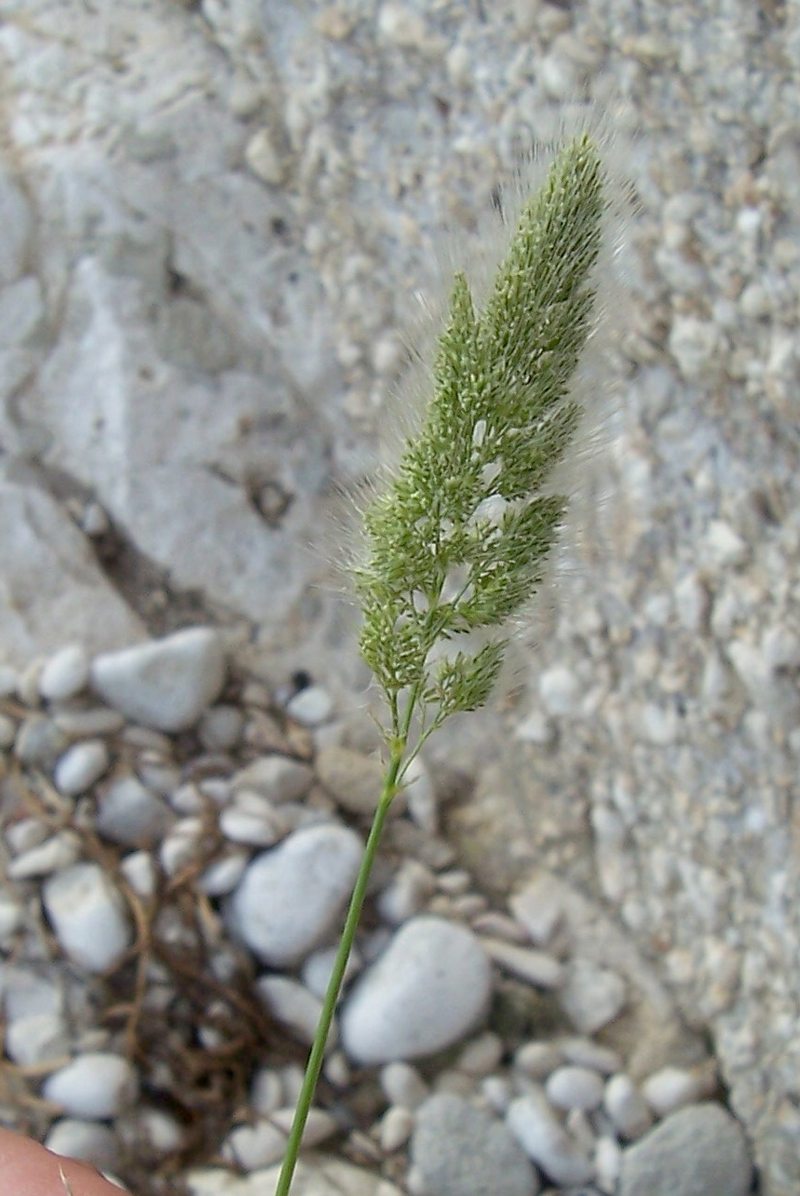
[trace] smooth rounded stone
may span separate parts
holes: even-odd
[[[132,930],[124,900],[100,867],[94,863],[78,863],[48,878],[43,887],[42,898],[45,910],[61,947],[73,962],[91,972],[104,972],[119,962],[132,943]]]
[[[341,808],[354,815],[369,816],[375,811],[383,782],[383,768],[378,757],[365,755],[351,749],[335,745],[321,748],[315,759],[315,767],[319,780]]]
[[[160,1109],[146,1106],[138,1106],[128,1110],[116,1120],[115,1127],[122,1141],[131,1149],[137,1149],[144,1143],[160,1155],[173,1153],[181,1149],[184,1144],[184,1133],[180,1123],[172,1116]]]
[[[346,999],[341,1016],[342,1043],[347,1054],[359,1063],[374,1064],[424,1057],[460,1041],[480,1024],[488,1012],[492,982],[490,962],[475,936],[466,927],[431,916],[421,916],[406,923],[392,938],[388,948],[357,982]]]
[[[98,796],[95,827],[104,838],[124,846],[137,847],[152,847],[162,838],[173,820],[171,812],[162,799],[156,796],[134,776],[126,776],[115,781]]]
[[[43,668],[39,680],[39,692],[46,701],[63,701],[78,694],[86,687],[89,677],[89,658],[85,648],[77,643],[63,648],[48,659]]]
[[[38,767],[45,771],[51,771],[56,762],[69,746],[69,741],[53,720],[41,715],[33,715],[23,720],[18,729],[13,752],[23,765]]]
[[[428,1086],[414,1066],[404,1062],[392,1062],[382,1067],[379,1077],[381,1088],[390,1105],[401,1106],[413,1111],[429,1096]]]
[[[313,728],[322,724],[329,719],[333,710],[333,699],[323,687],[316,685],[312,685],[303,689],[290,699],[286,707],[286,712],[290,717],[304,726]]]
[[[510,1103],[506,1119],[509,1127],[528,1156],[556,1185],[566,1186],[587,1183],[594,1178],[594,1165],[582,1152],[552,1111],[543,1093],[532,1092]]]
[[[540,1186],[535,1170],[504,1123],[457,1096],[437,1093],[417,1109],[410,1153],[412,1162],[421,1184],[421,1191],[432,1196],[473,1196],[477,1193],[491,1193],[495,1196],[534,1196]]]
[[[44,842],[18,855],[9,865],[6,871],[9,879],[20,880],[48,876],[75,863],[80,853],[80,845],[77,835],[70,831],[62,831]]]
[[[512,1086],[508,1079],[502,1076],[492,1075],[484,1078],[481,1083],[480,1090],[484,1098],[492,1109],[501,1116],[505,1116],[512,1098]]]
[[[245,1124],[234,1127],[225,1138],[221,1151],[223,1158],[247,1171],[253,1171],[280,1161],[284,1154],[294,1110],[278,1109],[273,1112],[269,1118],[259,1118],[251,1124]],[[304,1147],[308,1148],[317,1145],[337,1130],[334,1119],[320,1109],[312,1108],[309,1112],[303,1136]]]
[[[110,764],[110,758],[107,746],[102,740],[90,740],[75,744],[58,760],[54,772],[54,785],[64,796],[77,796],[85,792],[107,771]]]
[[[136,1072],[130,1063],[122,1057],[107,1052],[88,1052],[78,1057],[48,1077],[42,1086],[42,1094],[45,1099],[59,1105],[69,1116],[99,1120],[114,1117],[134,1103],[138,1093],[138,1081]]]
[[[55,710],[52,717],[55,724],[69,739],[84,739],[115,734],[123,729],[125,722],[123,715],[105,706],[98,705],[87,709],[73,710],[68,708]]]
[[[205,828],[201,818],[189,816],[176,822],[162,842],[158,854],[159,862],[164,873],[169,876],[174,876],[182,869],[194,861]]]
[[[307,1045],[312,1043],[322,1011],[322,1001],[302,984],[292,978],[276,975],[267,975],[257,981],[256,987],[262,1000],[275,1018],[289,1028],[297,1039]],[[337,1030],[334,1022],[329,1033],[326,1049],[330,1049],[336,1044]]]
[[[210,752],[224,752],[236,747],[239,743],[244,725],[244,715],[239,708],[231,705],[221,704],[212,707],[204,712],[197,727],[198,738],[203,747]]]
[[[598,1186],[603,1192],[610,1193],[616,1192],[622,1160],[622,1149],[617,1141],[612,1137],[603,1136],[597,1139],[594,1156],[594,1161]]]
[[[296,831],[275,848],[259,855],[250,863],[228,904],[227,915],[233,930],[263,962],[274,967],[291,966],[298,963],[325,939],[336,923],[349,897],[361,862],[363,842],[354,831],[335,825],[326,824]]]
[[[564,979],[564,970],[561,964],[553,957],[541,951],[508,943],[502,940],[482,938],[481,943],[489,956],[502,969],[539,988],[552,989],[560,987]]]
[[[485,1032],[466,1044],[459,1054],[456,1065],[459,1071],[473,1077],[480,1078],[488,1075],[500,1065],[505,1049],[504,1043],[497,1034],[490,1032]]]
[[[642,1083],[641,1090],[645,1100],[658,1117],[664,1117],[682,1107],[695,1103],[705,1094],[703,1082],[697,1074],[681,1068],[667,1066],[647,1077]]]
[[[625,982],[619,975],[588,960],[576,960],[567,968],[564,985],[559,994],[561,1005],[579,1032],[590,1035],[612,1022],[623,1010],[627,998]]]
[[[102,1170],[110,1170],[119,1163],[119,1145],[113,1131],[107,1126],[96,1122],[72,1118],[64,1118],[55,1122],[50,1128],[44,1142],[46,1148],[62,1156],[86,1162]]]
[[[0,697],[9,697],[13,695],[17,692],[19,683],[19,677],[15,669],[6,664],[0,664]]]
[[[410,1137],[414,1127],[414,1116],[410,1110],[401,1106],[393,1106],[386,1111],[379,1124],[378,1139],[382,1150],[386,1153],[393,1153],[405,1144]]]
[[[249,790],[261,795],[276,804],[295,801],[306,796],[314,778],[314,772],[309,765],[290,757],[274,754],[258,759],[236,772],[231,779],[231,790],[235,794],[245,790]]]
[[[744,1134],[738,1122],[719,1104],[708,1102],[674,1112],[636,1143],[623,1151],[619,1185],[619,1196],[710,1196],[743,1196],[750,1191],[752,1169]]]
[[[4,828],[4,836],[9,849],[15,856],[43,843],[48,837],[48,828],[40,818],[32,817],[27,817],[11,823]]]
[[[260,1068],[256,1073],[251,1084],[249,1096],[249,1103],[255,1111],[265,1116],[269,1115],[282,1106],[284,1097],[283,1084],[280,1074],[274,1068]]]
[[[562,1110],[572,1110],[591,1111],[597,1108],[602,1102],[604,1091],[604,1085],[601,1078],[596,1072],[584,1067],[572,1065],[559,1067],[549,1076],[545,1085],[545,1092],[550,1103]]]
[[[249,854],[244,851],[234,851],[215,860],[205,869],[198,879],[197,884],[200,890],[209,896],[217,897],[229,895],[240,881],[249,862]]]
[[[562,1055],[555,1045],[549,1042],[528,1042],[519,1047],[514,1056],[514,1065],[527,1076],[536,1080],[542,1080],[548,1077],[562,1062]]]
[[[283,827],[276,819],[232,806],[220,813],[219,827],[224,836],[231,842],[258,847],[266,847],[274,845],[282,836]]]
[[[191,727],[221,691],[225,678],[225,658],[221,637],[211,628],[195,627],[180,631],[166,638],[98,656],[92,661],[90,676],[92,687],[103,700],[130,719],[160,731],[177,732]]]
[[[146,899],[154,895],[157,887],[157,869],[152,855],[145,851],[136,851],[124,857],[120,865],[121,872],[133,890],[138,896]]]
[[[620,1070],[622,1066],[622,1061],[619,1053],[611,1048],[595,1042],[590,1039],[574,1036],[557,1039],[557,1046],[566,1061],[577,1066],[585,1067],[604,1075],[609,1075]]]
[[[10,1021],[6,1027],[5,1040],[6,1054],[17,1064],[24,1067],[40,1063],[49,1059],[57,1059],[68,1051],[69,1037],[63,1015],[58,1012],[36,1013]]]
[[[622,1072],[608,1079],[605,1090],[603,1105],[620,1136],[628,1140],[634,1140],[642,1136],[652,1125],[653,1118],[649,1107],[641,1091],[630,1077]]]

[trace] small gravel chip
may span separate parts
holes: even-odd
[[[44,1141],[45,1147],[59,1155],[86,1162],[101,1170],[110,1170],[119,1163],[119,1145],[115,1135],[110,1127],[95,1122],[73,1118],[64,1118],[53,1123]]]
[[[294,801],[305,797],[314,779],[314,773],[309,765],[290,757],[274,754],[258,759],[236,772],[231,780],[231,789],[234,794],[247,790],[257,793],[277,804]]]
[[[576,960],[568,967],[564,986],[560,993],[561,1004],[577,1029],[584,1034],[591,1035],[611,1022],[620,1014],[626,1003],[626,987],[623,979],[612,971],[587,960]]]
[[[427,1098],[430,1090],[415,1067],[402,1061],[386,1064],[380,1071],[380,1086],[387,1100],[391,1105],[398,1105],[413,1111]]]
[[[301,983],[291,978],[278,975],[269,975],[261,978],[256,986],[262,1000],[275,1018],[289,1028],[295,1037],[305,1044],[310,1045],[313,1041],[322,1010],[322,1001]],[[331,1049],[335,1044],[338,1033],[334,1022],[328,1037],[327,1049]]]
[[[642,1094],[647,1103],[659,1117],[664,1117],[680,1108],[697,1102],[703,1094],[703,1084],[698,1076],[685,1069],[667,1066],[650,1075],[642,1084]]]
[[[623,1072],[610,1077],[606,1085],[603,1104],[616,1129],[622,1138],[632,1140],[639,1138],[650,1128],[653,1118],[649,1107],[642,1093],[632,1079]]]
[[[507,1123],[525,1152],[553,1183],[563,1186],[577,1185],[589,1182],[594,1178],[594,1165],[583,1153],[554,1114],[543,1093],[533,1092],[512,1102],[507,1113]]]
[[[560,987],[564,979],[564,970],[561,964],[553,957],[541,951],[508,943],[502,940],[482,938],[481,942],[491,959],[504,970],[538,988],[551,989]]]

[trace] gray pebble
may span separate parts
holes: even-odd
[[[199,740],[205,749],[210,752],[227,751],[237,746],[241,737],[244,723],[244,715],[238,707],[221,704],[212,707],[204,712],[198,725],[197,732]]]
[[[22,764],[37,767],[49,772],[54,767],[57,760],[68,747],[69,742],[66,736],[51,719],[41,715],[33,715],[23,720],[18,729],[14,749],[15,754]]]
[[[102,1170],[110,1170],[119,1163],[119,1145],[115,1135],[110,1127],[99,1123],[75,1118],[63,1118],[53,1123],[48,1132],[44,1142],[46,1148],[62,1156],[86,1162]]]
[[[677,1111],[623,1152],[620,1175],[619,1196],[716,1196],[744,1196],[750,1189],[752,1170],[744,1134],[738,1122],[719,1104],[705,1103]]]
[[[576,960],[568,967],[564,986],[560,993],[561,1004],[575,1026],[581,1033],[591,1035],[612,1021],[621,1013],[626,1001],[626,987],[622,978],[610,970],[587,960]]]
[[[115,1116],[134,1102],[138,1091],[137,1075],[131,1064],[120,1056],[103,1052],[86,1052],[49,1076],[43,1086],[42,1093],[45,1099],[59,1105],[67,1114],[80,1118],[101,1120]]]
[[[604,1107],[621,1137],[630,1140],[638,1139],[650,1128],[653,1118],[647,1103],[638,1087],[628,1075],[621,1073],[610,1078],[606,1085],[604,1096]]]
[[[42,899],[46,912],[61,946],[72,961],[91,972],[103,972],[118,962],[128,949],[132,936],[127,910],[119,893],[99,866],[93,863],[79,863],[48,878],[44,885]]]
[[[108,704],[146,727],[172,732],[183,730],[193,725],[219,694],[225,679],[225,659],[220,635],[211,628],[196,627],[180,631],[166,638],[96,657],[91,666],[91,685]]]
[[[173,819],[172,814],[161,798],[154,795],[135,776],[127,776],[114,781],[98,798],[96,826],[101,835],[113,842],[132,847],[152,847],[161,839]]]
[[[422,1185],[422,1191],[431,1196],[474,1196],[478,1193],[491,1193],[495,1196],[534,1196],[540,1186],[536,1172],[505,1125],[490,1114],[477,1109],[460,1097],[445,1094],[433,1096],[418,1109],[411,1145],[411,1158]]]
[[[231,788],[234,793],[244,790],[251,790],[267,798],[277,804],[294,801],[305,796],[312,783],[314,775],[309,765],[289,757],[276,754],[262,757],[236,772],[231,780]]]

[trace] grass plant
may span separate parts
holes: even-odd
[[[575,437],[582,410],[574,392],[574,376],[592,324],[595,268],[600,254],[607,199],[603,168],[594,140],[585,132],[568,141],[556,156],[541,188],[527,201],[485,301],[478,308],[465,272],[454,275],[447,322],[438,342],[430,401],[417,434],[407,440],[394,475],[364,513],[365,553],[352,572],[364,616],[359,645],[385,700],[386,772],[309,1058],[275,1196],[289,1196],[302,1136],[323,1063],[325,1048],[385,819],[411,764],[430,735],[454,714],[477,710],[487,702],[500,674],[513,620],[523,611],[542,582],[546,563],[564,519],[567,497],[553,490],[553,475]]]

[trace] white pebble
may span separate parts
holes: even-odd
[[[295,1037],[305,1044],[310,1045],[313,1041],[322,1010],[322,1002],[302,984],[291,978],[278,975],[271,975],[260,978],[256,986],[262,1000],[275,1018],[289,1028]],[[332,1048],[335,1044],[337,1036],[336,1027],[334,1022],[328,1037],[327,1048]]]
[[[17,728],[15,721],[10,717],[6,715],[0,714],[0,750],[6,750],[12,746],[16,738]]]
[[[668,1066],[650,1075],[642,1084],[642,1095],[658,1117],[664,1117],[680,1108],[697,1102],[703,1096],[703,1085],[698,1076],[684,1069]]]
[[[506,1114],[512,1098],[512,1090],[509,1081],[502,1076],[492,1075],[484,1078],[481,1083],[480,1089],[484,1098],[492,1109],[502,1117]]]
[[[230,842],[259,847],[273,846],[281,836],[281,827],[273,819],[232,806],[222,812],[219,819],[219,828]]]
[[[37,1064],[50,1059],[55,1059],[66,1053],[69,1040],[67,1029],[63,1016],[57,1012],[41,1012],[11,1020],[6,1028],[5,1041],[6,1053],[14,1062],[23,1067]]]
[[[96,657],[92,664],[90,674],[92,687],[108,704],[143,726],[169,732],[184,730],[193,725],[219,694],[225,679],[225,660],[221,638],[213,629],[197,627],[178,632],[166,638]]]
[[[459,1041],[479,1024],[487,1013],[491,990],[491,968],[487,957],[475,936],[467,928],[428,915],[409,920],[396,934],[384,954],[362,974],[345,1001],[341,1017],[342,1042],[347,1053],[358,1062],[372,1064],[427,1056]]]
[[[499,1065],[504,1053],[504,1045],[499,1036],[491,1032],[486,1032],[468,1043],[459,1054],[456,1065],[459,1071],[478,1078],[488,1075]]]
[[[596,1181],[601,1190],[611,1196],[616,1192],[621,1167],[622,1155],[622,1149],[614,1138],[604,1136],[597,1139],[594,1156],[594,1162],[596,1173]]]
[[[416,1069],[411,1065],[402,1061],[386,1064],[380,1071],[380,1082],[382,1090],[388,1102],[412,1110],[416,1109],[429,1096],[429,1088]]]
[[[45,665],[39,678],[39,692],[46,701],[60,701],[65,700],[81,692],[89,681],[89,659],[85,649],[82,645],[75,644],[64,647],[50,658]]]
[[[604,1090],[603,1081],[597,1073],[587,1068],[572,1065],[559,1067],[547,1079],[545,1090],[548,1100],[559,1109],[589,1111],[596,1109],[602,1102]]]
[[[119,893],[100,867],[94,863],[79,863],[48,878],[43,887],[43,904],[60,945],[73,962],[91,972],[103,972],[119,962],[132,942],[132,932],[125,905]]]
[[[107,1170],[115,1166],[119,1160],[119,1146],[114,1132],[106,1125],[74,1118],[64,1118],[53,1123],[44,1141],[45,1148],[61,1156],[86,1162],[101,1170]]]
[[[621,1073],[611,1076],[606,1085],[603,1104],[617,1131],[624,1139],[634,1140],[640,1137],[650,1128],[653,1118],[647,1103],[638,1087],[628,1075]]]
[[[397,1150],[408,1141],[414,1126],[414,1118],[411,1111],[401,1106],[392,1106],[386,1112],[381,1120],[379,1128],[379,1140],[382,1150],[387,1153],[392,1153]]]
[[[564,986],[560,994],[562,1006],[578,1030],[584,1034],[593,1034],[616,1018],[626,1004],[626,988],[623,979],[615,973],[589,961],[577,960],[568,969]]]
[[[107,771],[111,760],[105,743],[101,740],[88,740],[73,745],[59,758],[54,771],[54,783],[59,792],[67,796],[77,796],[83,793]]]
[[[236,746],[240,740],[244,723],[243,712],[234,706],[221,704],[204,711],[197,728],[198,738],[203,747],[210,752],[228,751]]]
[[[551,939],[562,916],[563,908],[563,900],[560,889],[553,879],[545,875],[541,877],[521,891],[511,896],[509,903],[509,907],[515,919],[523,926],[537,946],[545,946]]]
[[[276,804],[298,800],[306,795],[312,783],[314,775],[309,765],[285,756],[274,754],[257,759],[233,775],[231,782],[231,788],[235,795],[244,790],[249,790],[261,795]]]
[[[230,900],[227,913],[234,930],[264,963],[277,967],[297,964],[324,939],[337,922],[350,893],[361,861],[363,842],[354,832],[341,826],[322,825],[296,831],[276,847],[257,856],[250,864]]]
[[[130,886],[139,897],[146,898],[153,896],[156,890],[157,878],[157,870],[152,856],[144,851],[132,852],[123,858],[120,865],[120,870]]]
[[[281,1160],[286,1146],[287,1135],[269,1120],[260,1117],[251,1124],[238,1125],[231,1130],[223,1141],[221,1148],[222,1157],[227,1161],[249,1172],[268,1166]]]
[[[202,819],[190,816],[181,819],[173,826],[162,842],[158,854],[159,862],[164,873],[169,876],[175,875],[194,861],[204,832],[204,825]]]
[[[611,1048],[602,1045],[590,1039],[572,1036],[558,1039],[557,1044],[558,1048],[568,1063],[587,1068],[605,1075],[609,1075],[620,1070],[622,1063],[619,1053]]]
[[[542,1080],[549,1076],[562,1062],[561,1054],[555,1046],[548,1042],[530,1042],[522,1045],[516,1052],[514,1056],[514,1065],[527,1076],[536,1080]]]
[[[333,702],[331,697],[325,689],[317,685],[313,685],[303,689],[290,700],[286,708],[288,715],[296,721],[307,727],[316,727],[327,721],[330,717],[333,709]]]
[[[111,1053],[89,1052],[78,1057],[48,1077],[43,1086],[42,1093],[45,1099],[61,1106],[66,1113],[74,1117],[100,1120],[116,1116],[133,1103],[137,1096],[138,1084],[136,1073],[128,1061]]]
[[[237,851],[217,858],[205,869],[198,879],[197,883],[200,890],[209,896],[224,896],[232,892],[241,879],[249,861],[249,855],[243,851]]]
[[[17,880],[48,876],[75,863],[79,855],[80,850],[78,838],[72,831],[62,831],[43,843],[20,854],[10,863],[6,871],[9,878]]]
[[[259,1113],[266,1116],[272,1113],[282,1105],[284,1098],[282,1078],[278,1072],[270,1068],[260,1068],[256,1073],[253,1079],[250,1090],[250,1105]]]
[[[565,1186],[585,1184],[594,1177],[594,1167],[591,1161],[583,1154],[553,1113],[542,1094],[529,1094],[512,1102],[507,1113],[507,1124],[527,1155],[556,1184]]]
[[[546,989],[558,988],[562,984],[564,977],[563,967],[555,958],[538,950],[510,944],[501,940],[481,938],[481,943],[490,958],[504,970],[539,988]]]
[[[152,1150],[162,1155],[173,1153],[181,1149],[184,1141],[183,1132],[179,1122],[163,1110],[154,1107],[140,1106],[129,1110],[116,1121],[116,1129],[122,1139],[129,1148],[135,1149],[137,1144],[146,1143]]]
[[[377,898],[377,908],[382,918],[392,925],[399,925],[419,913],[436,890],[436,878],[429,868],[418,861],[406,858],[402,863],[395,877]]]

